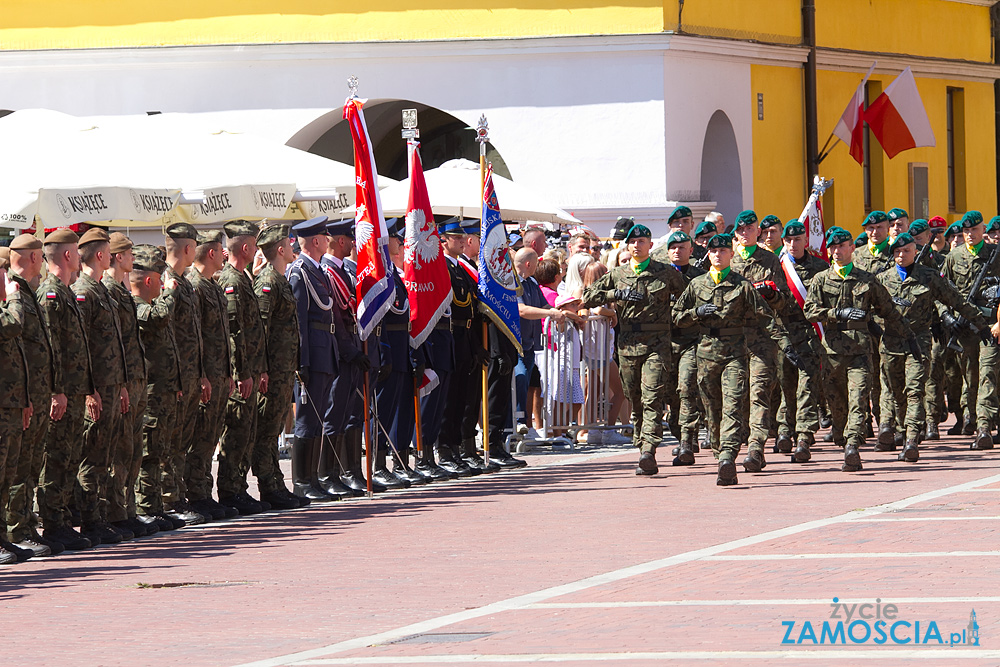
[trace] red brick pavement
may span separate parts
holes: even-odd
[[[851,475],[839,472],[838,452],[822,442],[812,463],[799,466],[770,453],[766,471],[741,475],[739,487],[716,488],[711,458],[702,452],[693,468],[663,467],[655,478],[635,478],[633,453],[530,454],[528,469],[377,497],[189,529],[123,544],[0,568],[0,592],[6,609],[22,622],[9,626],[5,657],[10,664],[233,665],[247,663],[381,664],[467,662],[475,658],[499,665],[550,660],[568,664],[624,660],[628,665],[661,664],[668,659],[724,664],[739,660],[773,661],[783,657],[857,663],[873,651],[880,664],[900,664],[923,656],[935,664],[1000,663],[1000,630],[1000,477],[970,489],[934,495],[936,491],[997,476],[1000,451],[970,452],[965,438],[949,438],[923,446],[919,464],[898,463],[893,453],[864,452],[865,470]],[[834,597],[852,601],[899,600],[900,618],[938,622],[943,636],[965,626],[973,606],[979,616],[980,649],[862,645],[839,646],[782,645],[783,621],[823,623]],[[929,493],[933,495],[875,512],[869,508]],[[504,602],[568,583],[568,588]]]

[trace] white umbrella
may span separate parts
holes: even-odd
[[[434,214],[477,218],[481,216],[482,204],[479,165],[469,160],[455,159],[444,163],[440,167],[426,171],[424,175],[432,209]],[[549,201],[544,196],[494,173],[493,181],[501,211],[501,215],[504,220],[574,223],[580,223],[578,219]],[[383,189],[381,196],[384,212],[389,215],[401,215],[406,213],[409,194],[409,178]]]

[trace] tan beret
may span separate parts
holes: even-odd
[[[60,228],[48,233],[43,241],[44,245],[57,244],[66,244],[70,243],[77,244],[81,238],[78,235],[68,228]]]
[[[32,234],[21,234],[15,237],[10,246],[11,250],[20,251],[38,250],[42,248],[42,241]]]
[[[10,264],[10,248],[5,246],[0,246],[0,269],[5,269],[9,268]]]
[[[110,237],[107,231],[98,227],[94,227],[87,230],[80,238],[77,245],[81,247],[87,244],[95,242],[110,242]]]
[[[110,253],[114,254],[128,252],[133,246],[132,241],[124,234],[120,232],[115,232],[110,235]]]

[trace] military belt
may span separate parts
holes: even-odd
[[[408,323],[392,324],[384,324],[380,327],[387,331],[405,331],[409,332],[411,329],[411,323],[407,322]]]
[[[715,328],[709,327],[706,331],[709,336],[717,337],[744,335],[745,333],[745,327]]]
[[[443,330],[452,331],[452,322],[450,318],[442,318],[436,323],[435,328],[437,330]]]
[[[463,320],[459,319],[452,319],[452,329],[461,328],[470,329],[474,320],[468,319]]]
[[[645,332],[670,331],[671,328],[669,324],[665,323],[632,323],[623,325],[624,328],[633,332]]]
[[[332,334],[334,334],[336,330],[336,327],[334,323],[314,322],[310,322],[308,326],[312,329],[323,331],[327,331]]]
[[[868,324],[860,321],[852,321],[850,322],[836,322],[826,326],[831,331],[862,330],[868,330]]]

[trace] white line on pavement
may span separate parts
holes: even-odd
[[[927,517],[879,517],[856,519],[848,523],[884,523],[907,522],[944,521],[964,521],[987,520],[1000,520],[1000,515],[992,515],[990,516],[949,516]]]
[[[556,602],[538,603],[525,606],[526,610],[552,609],[625,608],[691,606],[793,606],[828,605],[832,604],[831,598],[810,598],[806,599],[750,599],[718,600],[667,600],[604,602]],[[989,603],[1000,602],[1000,596],[984,596],[980,597],[893,597],[885,600],[886,603],[903,604]],[[838,602],[845,604],[858,604],[871,603],[873,598],[838,598]]]
[[[988,551],[959,551],[937,552],[864,552],[824,553],[781,554],[718,555],[706,556],[701,560],[710,561],[760,561],[822,559],[858,559],[881,558],[898,558],[905,559],[947,557],[986,557],[1000,555],[1000,550],[992,550]]]
[[[703,559],[726,552],[848,521],[856,518],[876,515],[894,511],[956,493],[1000,482],[1000,474],[930,491],[879,506],[810,521],[627,567],[506,599],[479,607],[448,614],[370,635],[359,637],[312,649],[243,664],[238,667],[277,667],[291,663],[318,658],[332,654],[395,641],[411,635],[431,632],[440,628],[545,601],[685,563]]]

